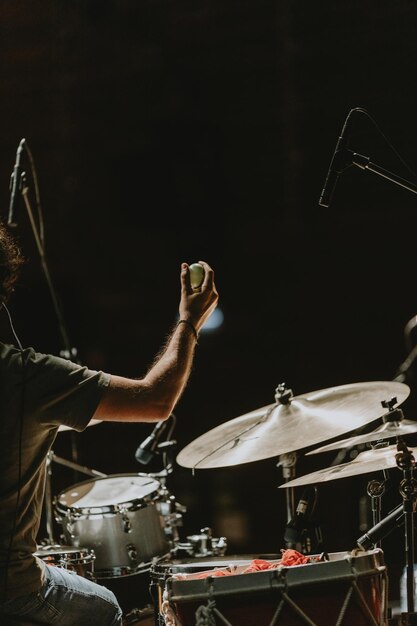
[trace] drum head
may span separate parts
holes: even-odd
[[[60,493],[57,499],[58,506],[66,508],[87,510],[92,513],[101,512],[106,509],[113,509],[119,505],[124,505],[129,509],[129,505],[145,503],[153,498],[157,494],[160,484],[157,480],[146,476],[139,476],[135,474],[120,474],[86,481],[73,485],[67,490]]]

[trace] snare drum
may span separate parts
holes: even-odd
[[[166,581],[164,595],[169,604],[169,621],[161,623],[177,624],[183,626],[194,626],[200,613],[204,612],[206,620],[211,616],[216,624],[221,621],[236,626],[300,626],[308,623],[317,626],[335,626],[342,624],[353,626],[386,626],[388,597],[387,575],[381,550],[377,549],[353,556],[349,553],[334,553],[329,555],[329,561],[317,562],[289,567],[280,567],[252,573],[220,576],[190,577],[185,580],[176,579],[174,571]],[[190,568],[186,566],[181,573],[191,573]],[[240,561],[233,561],[233,565],[245,565]],[[209,572],[213,569],[212,565],[206,568]]]
[[[71,546],[59,545],[39,546],[34,555],[40,558],[49,565],[60,567],[69,570],[73,571],[79,575],[91,580],[95,580],[94,571],[94,566],[95,556],[93,551],[81,548],[75,548]]]
[[[180,574],[190,574],[202,572],[208,570],[226,567],[230,565],[248,566],[253,559],[263,559],[268,560],[279,559],[281,555],[275,554],[263,554],[261,555],[235,555],[227,556],[209,557],[205,559],[198,558],[158,560],[153,562],[150,572],[150,590],[156,613],[159,614],[160,623],[164,625],[162,605],[167,588],[167,581],[173,576]]]
[[[139,570],[155,556],[162,556],[170,551],[163,527],[163,520],[156,505],[159,495],[160,482],[147,476],[132,474],[120,474],[89,480],[72,486],[58,495],[54,502],[57,521],[62,524],[65,539],[74,547],[86,546],[96,553],[95,570],[99,577],[112,577],[132,574]]]

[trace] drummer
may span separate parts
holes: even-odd
[[[66,569],[50,566],[35,556],[44,492],[46,457],[61,424],[82,432],[92,419],[131,422],[151,422],[165,420],[170,416],[188,381],[199,331],[216,307],[218,299],[212,267],[201,260],[205,278],[200,287],[192,289],[188,263],[182,263],[180,275],[181,290],[179,306],[179,318],[171,330],[163,348],[156,357],[153,364],[142,378],[131,379],[89,369],[52,355],[36,353],[32,348],[23,348],[15,336],[16,345],[0,344],[1,381],[0,386],[1,435],[0,474],[0,624],[59,624],[63,626],[83,626],[88,624],[117,625],[122,624],[122,612],[113,592]],[[6,226],[0,224],[0,304],[8,314],[6,303],[13,290],[23,258],[18,246]]]

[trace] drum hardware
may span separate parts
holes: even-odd
[[[294,450],[280,455],[277,467],[282,467],[282,474],[285,481],[289,481],[295,478],[296,472],[297,453]],[[289,403],[293,397],[293,391],[287,388],[285,383],[281,383],[277,388],[275,397],[276,401],[285,405]],[[287,520],[288,524],[295,514],[295,499],[294,489],[288,489],[286,492],[286,500]]]
[[[127,544],[126,548],[128,557],[133,566],[136,568],[138,564],[138,551],[135,545],[133,544]]]
[[[371,505],[372,511],[373,525],[375,525],[381,521],[381,513],[382,509],[381,500],[385,492],[385,485],[388,480],[379,481],[375,479],[368,482],[367,489],[367,493],[371,499]],[[374,546],[376,547],[380,547],[380,541]]]
[[[282,467],[282,474],[285,481],[289,481],[294,479],[296,475],[295,467],[296,467],[297,456],[297,452],[293,452],[280,455],[277,467]],[[289,523],[293,517],[295,513],[295,499],[294,489],[293,488],[286,490],[286,500],[287,522]]]
[[[414,596],[415,592],[414,567],[414,503],[417,493],[417,482],[413,475],[415,463],[415,459],[411,451],[407,447],[404,442],[400,441],[397,446],[398,452],[396,458],[398,467],[403,471],[403,479],[400,484],[400,493],[403,499],[403,507],[405,520],[404,531],[406,578],[407,600],[407,619],[402,620],[407,624],[417,624],[417,613],[414,612],[415,608]]]
[[[171,551],[173,556],[176,558],[187,555],[196,558],[203,558],[215,556],[224,556],[227,549],[227,541],[226,537],[214,538],[212,535],[212,529],[208,527],[204,527],[198,534],[187,536],[187,542],[177,542],[175,548]]]
[[[371,546],[376,544],[383,538],[387,536],[396,528],[404,525],[405,570],[406,576],[406,588],[407,612],[401,614],[401,624],[405,626],[412,626],[417,624],[417,614],[415,610],[414,541],[414,519],[415,501],[417,494],[417,482],[414,478],[413,473],[415,465],[414,457],[403,441],[398,441],[397,448],[396,461],[399,468],[403,473],[403,479],[398,487],[404,502],[397,507],[387,516],[356,541],[361,549],[367,549]]]
[[[286,548],[291,548],[307,555],[320,552],[323,547],[323,539],[320,525],[312,519],[317,505],[318,495],[317,487],[307,486],[304,490],[302,495],[297,505],[296,511],[293,517],[286,525],[284,535],[284,541]]]
[[[187,508],[176,501],[175,496],[169,494],[169,493],[164,486],[161,490],[161,498],[156,505],[164,522],[164,529],[167,540],[173,547],[179,540],[178,528],[183,525],[183,513],[186,513]]]
[[[187,512],[187,507],[177,502],[175,496],[170,493],[166,485],[166,476],[169,474],[166,471],[155,474],[147,475],[160,479],[160,483],[159,496],[157,500],[156,505],[163,520],[163,525],[166,538],[171,547],[175,546],[179,539],[178,528],[183,525],[183,513]]]

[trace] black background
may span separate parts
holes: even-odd
[[[374,175],[352,167],[340,177],[330,209],[319,207],[318,200],[336,142],[347,113],[354,107],[364,107],[381,130],[365,115],[356,118],[350,146],[386,169],[415,182],[415,178],[383,137],[381,131],[412,170],[416,170],[416,3],[412,1],[334,2],[330,3],[251,1],[71,0],[8,0],[0,5],[1,95],[0,196],[4,219],[7,215],[9,181],[19,140],[25,136],[35,161],[44,213],[48,262],[70,337],[82,363],[121,375],[140,377],[149,366],[177,316],[180,263],[205,259],[214,267],[225,324],[215,333],[202,334],[188,386],[176,409],[178,450],[216,425],[274,401],[275,387],[284,380],[296,394],[349,383],[392,379],[405,356],[404,326],[417,310],[415,249],[417,206],[415,195]],[[230,468],[192,472],[176,465],[167,486],[185,507],[183,537],[211,525],[215,536],[226,535],[231,553],[277,552],[282,548],[286,516],[282,474],[274,458]],[[28,261],[10,308],[20,341],[41,351],[57,353],[64,347],[27,216],[21,203],[16,232]],[[160,470],[160,462],[146,469],[134,460],[135,449],[151,430],[150,425],[106,423],[77,434],[59,433],[53,450],[67,459],[75,442],[80,463],[109,474]],[[331,482],[319,488],[319,512],[327,551],[351,550],[360,534],[360,501],[366,500],[367,475]],[[393,595],[404,560],[402,532],[397,530],[385,542]],[[54,495],[84,477],[54,463],[52,480]],[[329,465],[334,456],[305,457],[300,450],[297,475]],[[393,487],[382,505],[386,513],[400,501],[394,468]],[[410,376],[411,396],[403,406],[407,419],[415,419],[413,380]],[[5,319],[1,320],[4,340],[12,339]],[[30,196],[34,202],[32,176],[27,162]],[[301,437],[302,449],[309,446],[308,431]]]

